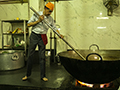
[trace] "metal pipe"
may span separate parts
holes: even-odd
[[[54,62],[56,62],[56,56],[57,48],[56,50],[57,44],[57,40],[56,42],[57,39],[55,33],[54,34]]]
[[[3,22],[1,20],[1,27],[2,39],[2,51],[4,48],[4,41],[3,30]]]
[[[25,44],[24,45],[25,49],[24,47],[25,53],[25,58],[26,56],[26,51],[27,47],[26,34],[26,20],[23,20],[24,26],[24,38]]]
[[[76,48],[74,48],[63,38],[61,38],[66,44],[74,50],[78,55],[79,56],[84,60],[87,60],[76,50],[74,49]],[[52,29],[54,33],[58,35],[60,37],[61,37],[59,33],[55,31],[53,27],[44,19],[43,22],[44,22]],[[31,6],[30,8],[31,10],[39,16],[40,16]]]
[[[50,31],[50,64],[52,61],[52,31]]]
[[[56,48],[57,46],[56,43],[57,45],[56,41],[57,43],[56,39],[57,41],[56,34],[54,32],[54,62],[56,62],[56,57],[55,59],[57,50]],[[54,19],[56,23],[56,4],[54,0]]]

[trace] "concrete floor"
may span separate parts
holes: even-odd
[[[53,64],[49,65],[46,65],[46,75],[49,80],[48,82],[45,82],[41,80],[40,79],[39,65],[38,64],[34,64],[33,68],[32,72],[33,71],[31,76],[30,77],[27,81],[22,81],[22,77],[25,75],[26,71],[26,66],[18,70],[8,71],[0,71],[0,90],[94,90],[90,88],[83,88],[75,87],[74,84],[73,80],[75,80],[64,68],[62,65]],[[117,90],[116,88],[114,89],[93,89],[96,90]],[[120,80],[120,79],[117,79],[117,81],[115,80],[116,85],[118,85]]]
[[[49,80],[48,82],[45,82],[40,79],[39,65],[38,64],[34,64],[32,72],[32,74],[27,81],[22,81],[22,77],[26,74],[26,67],[22,68],[18,70],[10,71],[1,71],[0,74],[0,85],[12,85],[16,86],[14,85],[23,86],[38,87],[44,88],[42,87],[51,88],[59,88],[64,80],[69,76],[69,75],[66,70],[65,70],[63,66],[55,64],[54,64],[50,66],[46,66],[46,75]]]

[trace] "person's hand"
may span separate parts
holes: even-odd
[[[64,37],[64,36],[60,34],[59,38],[60,37],[62,40]]]
[[[40,16],[39,17],[38,22],[41,22],[44,18],[44,16],[42,15]]]

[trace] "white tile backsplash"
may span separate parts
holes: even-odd
[[[89,49],[89,46],[94,43],[98,45],[100,49],[120,49],[120,24],[120,7],[119,7],[113,12],[113,16],[107,16],[107,10],[105,6],[103,4],[103,0],[73,0],[69,1],[62,1],[56,2],[56,23],[60,25],[61,30],[60,31],[65,37],[66,40],[76,49]],[[24,5],[19,4],[15,5],[17,4],[10,5],[12,4],[7,5],[0,5],[0,12],[1,10],[2,14],[0,14],[0,19],[15,19],[16,17],[20,17],[20,19],[28,19],[28,8],[27,4],[22,4]],[[70,49],[62,40],[58,39],[57,40],[57,52],[60,52],[65,50]],[[36,8],[36,10],[40,10],[42,9],[38,9],[39,5],[38,3],[33,0],[31,0],[30,5]],[[49,31],[48,33],[48,45],[45,47],[48,49],[50,48]],[[32,15],[32,11],[30,11],[30,16]],[[54,11],[52,14],[53,18],[54,16]],[[43,8],[44,5],[43,4],[41,8]],[[43,2],[40,3],[44,4]],[[32,3],[33,1],[34,3],[34,4]],[[36,3],[36,7],[35,5]]]

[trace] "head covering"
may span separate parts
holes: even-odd
[[[54,7],[54,6],[55,5],[50,2],[48,2],[45,6],[51,10],[53,11]]]

